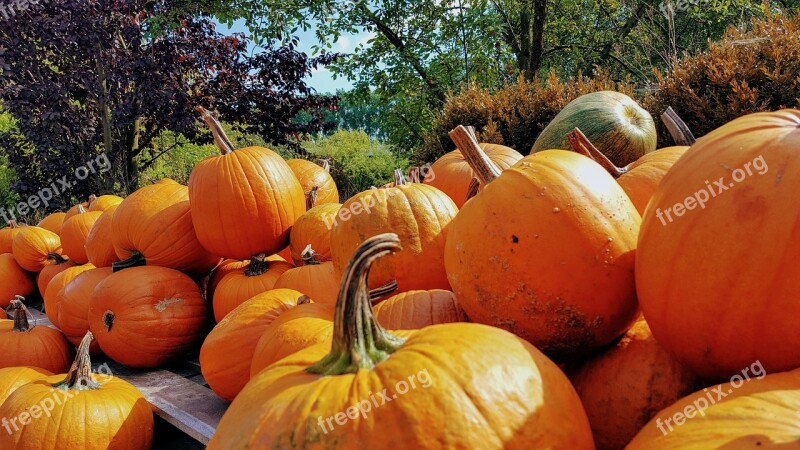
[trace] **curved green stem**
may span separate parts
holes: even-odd
[[[112,271],[115,272],[129,268],[146,265],[146,261],[145,257],[141,253],[137,251],[133,251],[130,257],[124,260],[112,263]]]

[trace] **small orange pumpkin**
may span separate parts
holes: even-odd
[[[21,268],[11,253],[4,253],[0,255],[0,308],[4,308],[8,307],[11,301],[18,295],[24,297],[32,295],[36,288],[34,282],[33,275]]]
[[[19,231],[19,227],[16,221],[12,220],[8,222],[8,226],[0,229],[0,254],[5,253],[12,253],[12,245],[14,237]]]
[[[33,381],[53,375],[50,371],[35,367],[23,367],[10,367],[0,369],[0,405],[18,388]]]
[[[256,295],[273,289],[278,278],[285,272],[294,267],[290,264],[283,261],[270,260],[263,255],[258,255],[250,261],[236,264],[218,281],[212,292],[212,300],[215,320],[218,322],[242,303]]]
[[[291,159],[286,162],[302,186],[306,199],[306,205],[308,210],[318,205],[332,203],[336,204],[339,203],[339,195],[337,187],[329,172],[330,168],[330,163],[326,160],[321,160],[322,165],[303,159]]]
[[[62,298],[59,294],[61,293],[62,289],[66,286],[79,275],[84,272],[94,269],[95,267],[90,264],[69,267],[53,276],[46,288],[43,295],[45,313],[52,324],[58,327],[59,311]]]
[[[331,239],[332,229],[342,205],[337,203],[328,203],[312,207],[296,221],[292,229],[290,241],[291,257],[295,264],[299,265],[303,263],[302,253],[309,244],[314,248],[317,260],[321,262],[331,261]]]
[[[112,267],[113,263],[119,260],[114,249],[112,237],[112,218],[119,205],[112,205],[105,209],[95,223],[87,236],[85,248],[88,260],[92,264],[97,267]]]
[[[319,262],[313,249],[309,244],[303,254],[305,265],[287,270],[276,280],[274,289],[283,288],[293,289],[310,297],[314,302],[332,305],[336,303],[339,287],[340,278],[332,262]]]
[[[54,233],[58,234],[60,230],[66,216],[66,213],[62,212],[56,212],[51,214],[44,217],[37,225],[38,227],[43,228]]]
[[[14,323],[11,329],[0,330],[0,346],[3,350],[3,356],[0,360],[0,368],[23,366],[37,367],[55,373],[65,372],[70,366],[73,348],[67,341],[61,332],[51,327],[33,325],[29,323],[27,310],[23,303],[24,298],[19,296],[10,302],[14,317]]]
[[[77,214],[68,219],[63,223],[60,234],[60,237],[63,250],[76,264],[85,264],[89,262],[86,251],[87,237],[91,229],[102,213],[98,211],[91,212],[79,205]]]
[[[21,227],[19,232],[15,235],[12,246],[14,256],[21,267],[28,271],[38,273],[48,264],[52,254],[63,254],[61,243],[58,235],[43,228],[31,226]]]
[[[58,314],[58,324],[68,341],[77,347],[89,329],[88,312],[94,290],[99,283],[112,274],[112,269],[108,267],[91,269],[80,273],[59,291]],[[93,354],[97,354],[100,349],[97,343],[93,341],[91,350]]]
[[[89,202],[87,201],[88,202],[83,202],[72,206],[65,214],[63,222],[64,222],[75,215],[79,213],[79,207],[83,207],[84,209],[88,209],[89,207]],[[60,233],[60,231],[56,234]]]
[[[57,253],[54,253],[48,256],[48,260],[50,264],[47,265],[37,274],[36,279],[37,285],[40,295],[44,296],[47,286],[54,277],[65,270],[78,265],[74,261],[66,259],[61,255]]]
[[[374,308],[374,313],[379,323],[385,328],[395,330],[407,330],[418,329],[437,324],[461,322],[467,322],[468,318],[459,305],[454,294],[450,291],[442,290],[431,290],[429,291],[410,291],[398,294],[379,303]]]
[[[121,197],[114,195],[102,195],[98,197],[91,195],[88,203],[89,205],[88,210],[94,212],[101,212],[105,211],[113,206],[119,205],[124,199]]]

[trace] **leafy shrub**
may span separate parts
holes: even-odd
[[[19,200],[19,195],[12,190],[12,185],[16,180],[16,173],[10,166],[8,162],[7,155],[3,153],[0,156],[0,207],[7,208],[16,204]],[[10,132],[15,126],[12,116],[6,112],[0,112],[0,132]]]

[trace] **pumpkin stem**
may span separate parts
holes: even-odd
[[[195,110],[200,113],[203,120],[211,131],[216,145],[223,155],[231,153],[235,150],[235,148],[230,140],[227,136],[218,120],[212,116],[210,112],[201,106],[198,106]]]
[[[87,211],[85,207],[81,204],[82,205],[78,205],[77,209],[77,213],[80,214],[86,213]]]
[[[319,187],[318,186],[314,186],[306,195],[306,209],[309,210],[314,207],[315,204],[318,196],[318,191]]]
[[[477,177],[473,177],[468,188],[465,200],[465,202],[477,195],[480,189],[480,181]]]
[[[666,127],[676,144],[682,146],[692,146],[696,141],[696,139],[687,125],[671,107],[668,107],[666,111],[661,116],[662,121]]]
[[[311,303],[311,298],[305,295],[303,295],[299,297],[297,301],[297,305],[307,304]]]
[[[621,168],[615,165],[600,151],[596,148],[586,136],[582,133],[580,129],[576,128],[567,135],[568,139],[573,151],[588,157],[599,164],[615,178],[618,178],[629,170],[629,166]]]
[[[481,148],[474,135],[465,127],[460,125],[448,133],[450,137],[471,167],[480,181],[485,185],[489,183],[499,176],[501,172],[500,168],[491,160]]]
[[[95,390],[100,388],[100,384],[93,379],[93,375],[90,356],[90,346],[93,339],[93,334],[89,330],[82,340],[77,350],[77,354],[66,378],[62,381],[53,385],[54,388],[64,390],[68,389],[73,390]]]
[[[301,258],[303,259],[304,265],[319,265],[320,263],[317,258],[316,252],[312,248],[311,244],[308,244],[305,248],[301,254]]]
[[[10,307],[14,314],[13,318],[14,322],[13,331],[18,332],[28,332],[33,328],[30,324],[28,318],[28,311],[24,304],[25,298],[18,295],[10,303]]]
[[[110,332],[114,324],[115,320],[115,314],[112,310],[107,310],[102,317],[102,320],[108,332]]]
[[[402,170],[398,168],[394,170],[394,185],[397,186],[404,185],[409,183]]]
[[[392,233],[384,233],[373,237],[367,240],[356,250],[345,271],[337,300],[334,322],[334,334],[330,353],[317,363],[306,369],[310,373],[325,375],[337,375],[356,372],[361,369],[370,369],[387,358],[403,344],[404,340],[389,333],[380,326],[372,311],[367,284],[367,277],[372,264],[380,258],[401,249],[399,237]]]
[[[112,272],[117,272],[129,268],[146,265],[146,260],[142,254],[137,251],[133,251],[130,257],[124,260],[112,263]]]
[[[383,286],[374,289],[369,291],[369,295],[371,303],[375,304],[380,299],[385,296],[390,294],[397,290],[398,286],[397,282],[398,281],[394,280],[389,283]]]
[[[330,165],[330,160],[328,159],[319,159],[315,162],[322,167],[325,171],[330,173],[331,166]]]
[[[9,220],[7,223],[9,228],[17,228],[18,226],[16,220]]]
[[[257,276],[262,275],[268,271],[269,267],[266,254],[262,253],[252,257],[250,261],[249,267],[245,271],[245,275],[249,277]]]
[[[97,196],[95,194],[91,194],[88,198],[88,202],[87,203],[89,207],[91,207],[93,203],[97,200]]]
[[[57,253],[53,252],[51,252],[47,254],[47,259],[53,261],[55,265],[59,265],[67,262],[68,260],[61,255]]]

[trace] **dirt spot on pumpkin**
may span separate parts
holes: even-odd
[[[184,300],[181,298],[174,297],[172,298],[166,298],[158,302],[155,306],[156,310],[160,311],[158,312],[163,312],[171,305],[182,302]]]
[[[556,300],[548,303],[545,314],[547,326],[552,337],[549,342],[541,344],[541,350],[555,360],[562,360],[566,357],[590,352],[595,346],[595,335],[593,331],[601,325],[602,321],[601,317],[596,317],[592,320],[587,320],[585,314],[566,303],[563,299],[557,298]]]

